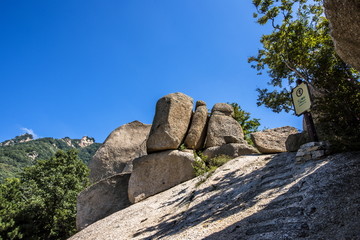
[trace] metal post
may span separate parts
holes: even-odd
[[[308,133],[311,141],[316,142],[320,141],[319,140],[318,137],[313,120],[312,116],[310,112],[305,112],[304,115],[305,122],[307,127]]]

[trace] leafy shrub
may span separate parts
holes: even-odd
[[[206,156],[201,152],[195,152],[194,150],[195,161],[193,164],[193,166],[196,176],[200,176],[202,175],[207,177],[211,175],[216,169],[232,159],[232,158],[226,155],[220,155],[213,158],[209,158]]]
[[[78,158],[76,151],[72,149],[67,152],[59,151],[50,159],[37,161],[35,165],[27,168],[21,173],[19,178],[6,179],[4,183],[0,185],[0,239],[66,239],[74,233],[75,233],[76,199],[79,192],[89,185],[88,176],[89,171],[85,164]]]

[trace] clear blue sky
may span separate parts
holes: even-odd
[[[37,136],[60,138],[64,137],[79,138],[86,135],[95,138],[97,142],[103,142],[110,132],[121,125],[136,120],[151,124],[154,114],[156,101],[162,96],[175,92],[182,92],[197,100],[203,100],[208,104],[208,108],[219,102],[236,102],[253,117],[260,118],[262,127],[272,128],[288,125],[301,128],[302,119],[291,114],[277,114],[266,108],[256,106],[257,87],[267,87],[268,76],[258,76],[247,62],[247,58],[257,53],[260,36],[271,29],[256,24],[252,16],[254,9],[250,0],[79,0],[57,0],[19,1],[4,0],[0,2],[0,90],[1,104],[0,127],[0,142],[28,131],[33,131]]]

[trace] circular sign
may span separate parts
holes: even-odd
[[[298,89],[297,89],[296,93],[297,97],[298,97],[302,96],[303,92],[303,90],[304,89],[300,88]]]

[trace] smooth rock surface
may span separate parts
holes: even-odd
[[[356,0],[324,0],[325,14],[330,23],[331,33],[334,43],[337,54],[346,62],[351,65],[359,71],[360,71],[360,30],[360,1]]]
[[[294,134],[299,132],[296,128],[288,126],[283,127],[271,129],[259,132],[251,133],[251,138],[254,143],[255,147],[262,153],[272,153],[287,152],[285,143],[289,136],[289,135]]]
[[[199,101],[196,103],[196,107],[197,106],[192,118],[189,130],[184,142],[185,146],[191,149],[193,149],[198,150],[203,148],[205,141],[207,129],[208,114],[208,110],[206,105],[203,101]]]
[[[248,240],[271,239],[307,240],[322,239],[358,239],[360,235],[360,201],[360,152],[353,152],[328,156],[323,159],[299,164],[295,164],[295,153],[285,153],[270,155],[254,155],[240,157],[230,161],[218,169],[207,180],[198,186],[199,178],[195,178],[131,206],[93,224],[70,238],[71,240],[148,239],[184,239],[188,240],[203,239],[209,240],[230,239],[244,239]]]
[[[158,151],[177,149],[180,146],[184,139],[188,130],[190,122],[192,116],[193,102],[192,98],[182,93],[173,93],[165,96],[158,100],[156,107],[156,111],[149,137],[147,141],[147,152],[150,153]]]
[[[213,158],[220,155],[225,155],[229,156],[233,158],[243,155],[254,154],[258,154],[260,153],[257,149],[250,145],[246,143],[229,143],[231,144],[227,144],[220,146],[211,147],[204,150],[203,154],[209,158]]]
[[[77,202],[77,208],[76,221],[77,229],[80,230],[93,223],[111,214],[127,207],[131,204],[128,198],[128,184],[130,176],[130,173],[125,173],[123,174],[119,174],[103,179],[89,187],[83,191],[78,195]]]
[[[102,145],[97,151],[89,163],[90,173],[90,179],[93,183],[105,178],[122,172],[128,163],[134,159],[147,154],[146,149],[146,140],[152,125],[144,124],[138,121],[135,121],[121,126],[110,133],[110,134]]]
[[[162,151],[164,152],[153,153],[134,160],[133,163],[133,171],[129,181],[128,195],[131,202],[134,203],[138,202],[150,196],[154,195],[170,188],[176,185],[195,177],[194,170],[192,166],[194,159],[194,154],[191,152],[186,152],[175,150]]]
[[[209,122],[207,132],[205,147],[208,148],[216,146],[219,146],[230,143],[245,143],[243,131],[240,124],[231,116],[233,113],[233,108],[228,104],[216,104],[213,108],[211,116]]]

